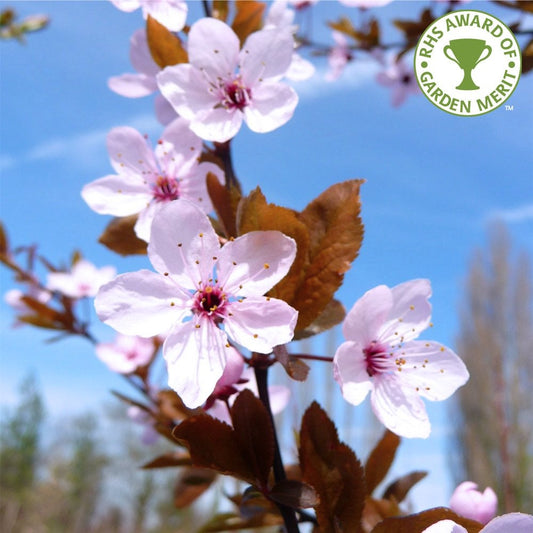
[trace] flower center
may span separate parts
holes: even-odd
[[[227,300],[226,296],[218,286],[206,285],[196,293],[193,311],[199,314],[222,317],[225,316],[224,310]]]
[[[365,360],[367,373],[370,377],[388,372],[391,370],[390,354],[387,351],[386,347],[375,340],[362,350],[365,356]]]
[[[241,78],[238,78],[226,84],[223,88],[223,97],[222,104],[226,109],[231,110],[237,109],[242,111],[250,103],[251,97],[251,90],[242,84]]]
[[[153,194],[156,201],[162,202],[175,200],[179,198],[179,190],[178,183],[176,179],[169,179],[168,177],[159,175],[157,178],[153,186]]]

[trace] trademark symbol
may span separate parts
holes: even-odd
[[[514,105],[505,105],[505,110],[508,111],[513,111],[514,109]]]

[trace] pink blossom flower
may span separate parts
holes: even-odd
[[[328,61],[330,69],[326,75],[326,79],[329,81],[333,81],[339,78],[348,62],[352,59],[352,54],[350,50],[346,36],[341,32],[334,30],[332,33],[335,45],[331,50],[328,56]]]
[[[271,131],[286,123],[292,116],[298,100],[297,95],[291,87],[279,81],[287,71],[291,63],[293,51],[293,37],[289,30],[268,29],[255,32],[247,38],[241,51],[238,37],[227,24],[212,18],[203,18],[192,25],[188,38],[189,64],[180,64],[166,67],[157,77],[159,88],[179,115],[190,121],[190,128],[204,140],[224,142],[236,135],[244,120],[252,131],[263,133]]]
[[[310,7],[315,4],[320,0],[289,0],[289,3],[293,5],[295,9],[300,10],[306,9],[306,8]]]
[[[391,102],[394,107],[397,107],[404,103],[409,94],[418,94],[421,92],[412,68],[407,67],[401,59],[393,62],[390,67],[376,75],[376,81],[380,84],[390,88],[391,90]]]
[[[12,307],[14,311],[18,314],[17,321],[16,319],[12,327],[18,327],[23,325],[26,323],[20,320],[21,317],[34,315],[37,313],[22,299],[27,296],[42,304],[46,304],[51,300],[52,296],[51,292],[41,289],[35,285],[29,285],[27,292],[24,292],[19,289],[11,289],[5,293],[4,298],[5,302]]]
[[[380,7],[390,3],[393,0],[339,0],[340,3],[345,5],[349,7],[357,7],[365,9],[376,7]]]
[[[522,513],[510,513],[495,518],[479,531],[482,533],[531,533],[533,530],[533,516]],[[451,520],[442,520],[425,529],[422,533],[468,533],[467,529]]]
[[[170,30],[176,32],[182,30],[185,24],[188,9],[185,0],[110,0],[118,9],[127,12],[132,12],[140,7],[142,8],[143,16],[146,20],[149,15]]]
[[[226,366],[222,375],[218,381],[213,392],[209,397],[203,408],[212,416],[231,425],[231,420],[228,407],[232,405],[238,393],[245,389],[249,389],[257,396],[259,395],[253,369],[249,367],[245,368],[243,358],[237,350],[230,348],[227,353],[228,357]],[[268,387],[270,404],[272,412],[275,415],[282,411],[288,403],[290,395],[290,390],[286,387],[273,385]]]
[[[159,91],[156,80],[156,74],[160,71],[160,67],[154,61],[150,53],[146,37],[146,33],[144,29],[140,29],[135,32],[131,38],[130,43],[130,60],[137,73],[127,73],[109,78],[108,85],[111,90],[124,97],[133,98],[143,97]],[[158,120],[163,124],[168,124],[178,116],[165,98],[160,93],[156,97],[155,107]]]
[[[108,134],[107,142],[111,163],[118,174],[103,177],[85,186],[82,191],[82,197],[93,210],[100,214],[109,214],[120,217],[140,213],[134,228],[137,236],[145,241],[149,241],[151,224],[155,213],[165,204],[178,198],[183,198],[197,204],[207,214],[213,209],[206,187],[206,175],[212,172],[223,183],[223,173],[217,165],[208,162],[198,163],[203,142],[189,128],[185,119],[178,118],[166,127],[154,151],[148,145],[144,137],[135,129],[128,127],[115,128]]]
[[[154,354],[154,343],[149,339],[133,336],[128,336],[118,334],[113,342],[103,343],[98,344],[95,349],[97,357],[104,362],[112,371],[123,374],[129,374],[134,372],[137,368],[149,364]]]
[[[370,391],[372,409],[380,421],[390,430],[401,436],[426,438],[430,433],[430,424],[422,398],[436,401],[445,399],[468,380],[469,374],[462,360],[450,349],[436,342],[413,340],[430,325],[431,307],[428,300],[432,293],[429,280],[420,279],[406,282],[392,288],[381,285],[369,291],[358,300],[347,315],[343,324],[343,332],[347,341],[339,347],[334,357],[334,375],[341,388],[344,399],[355,405],[360,404]]]
[[[47,283],[47,288],[52,291],[57,291],[69,297],[73,298],[94,297],[101,286],[111,280],[116,274],[116,270],[113,266],[108,266],[98,269],[91,263],[84,259],[80,259],[74,264],[69,272],[52,272],[48,274]]]
[[[291,341],[298,313],[282,300],[261,296],[286,275],[295,257],[296,247],[294,240],[276,231],[250,232],[222,246],[208,218],[196,205],[184,200],[176,200],[165,205],[154,217],[148,251],[149,258],[157,273],[146,270],[121,275],[100,289],[94,302],[99,318],[123,334],[150,337],[171,329],[163,345],[163,355],[167,363],[170,385],[190,408],[202,405],[213,391],[226,366],[229,338],[249,350],[269,354],[275,345]]]
[[[498,502],[495,492],[488,486],[483,493],[477,490],[478,486],[474,482],[467,481],[460,484],[453,493],[450,500],[450,508],[458,514],[462,516],[476,520],[481,523],[486,524],[496,515]]]

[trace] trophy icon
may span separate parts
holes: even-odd
[[[482,61],[488,58],[491,54],[492,50],[490,46],[485,44],[485,40],[464,38],[460,39],[451,40],[449,44],[444,47],[443,51],[445,56],[456,63],[464,72],[464,76],[462,82],[455,88],[459,90],[474,90],[479,89],[472,80],[471,74],[473,69]],[[483,56],[484,51],[488,52]]]

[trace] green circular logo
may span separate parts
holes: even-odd
[[[461,116],[478,116],[495,110],[507,101],[517,86],[521,72],[521,51],[514,34],[502,21],[490,14],[475,10],[461,10],[451,12],[436,20],[425,30],[417,45],[414,58],[414,69],[416,78],[421,90],[431,103],[449,113]]]

